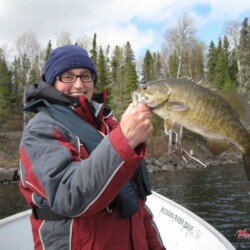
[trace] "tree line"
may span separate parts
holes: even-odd
[[[178,19],[176,26],[165,31],[161,50],[156,52],[147,50],[143,58],[136,59],[131,45],[128,40],[124,46],[116,45],[113,50],[108,46],[105,48],[98,44],[97,38],[97,34],[94,34],[92,39],[85,37],[72,42],[69,32],[63,32],[57,41],[57,46],[69,44],[74,44],[86,48],[96,65],[98,73],[98,81],[96,87],[96,92],[99,92],[106,88],[108,92],[108,104],[113,110],[118,119],[124,110],[131,101],[131,93],[139,84],[163,78],[176,77],[176,78],[187,77],[194,79],[206,79],[218,88],[235,91],[245,95],[250,101],[250,28],[247,17],[242,23],[232,22],[228,24],[224,37],[220,38],[217,42],[211,41],[208,50],[205,46],[204,43],[197,38],[197,32],[194,19],[185,14]],[[46,48],[42,48],[33,32],[27,32],[18,38],[16,42],[16,49],[17,53],[12,62],[7,61],[6,56],[6,51],[0,47],[0,129],[17,129],[22,130],[22,123],[28,119],[27,114],[22,112],[22,108],[25,104],[25,88],[27,84],[40,82],[43,71],[43,67],[48,58],[49,53],[53,50],[52,42],[48,41]]]

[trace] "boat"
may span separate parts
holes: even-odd
[[[154,216],[154,220],[161,234],[162,239],[167,249],[168,250],[234,250],[236,249],[223,235],[207,222],[179,204],[153,191],[152,195],[148,196],[147,205],[151,210]],[[31,227],[29,219],[32,210],[27,210],[0,220],[0,250],[33,250],[33,245]]]

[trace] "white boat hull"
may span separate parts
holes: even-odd
[[[172,201],[154,192],[148,199],[147,204],[153,213],[155,221],[160,231],[162,238],[167,250],[232,250],[235,249],[231,243],[220,233],[214,228],[202,219],[183,207]],[[33,250],[33,244],[31,228],[29,216],[32,211],[28,210],[0,220],[0,250]]]
[[[190,211],[169,199],[153,191],[153,194],[148,197],[147,205],[149,206],[154,216],[154,220],[158,227],[167,250],[231,250],[235,249],[233,245],[219,232],[213,227],[205,221]]]

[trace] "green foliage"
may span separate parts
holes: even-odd
[[[150,51],[148,49],[145,54],[144,61],[143,59],[142,74],[142,82],[147,82],[152,81],[155,77],[153,75],[154,65],[154,61]]]
[[[160,53],[156,53],[150,54],[152,53],[148,50],[147,50],[144,57],[142,68],[142,82],[147,82],[163,78],[163,72],[162,59]]]
[[[45,51],[44,59],[45,63],[47,61],[50,54],[52,50],[52,47],[51,40],[49,40],[47,47]]]
[[[4,58],[0,58],[0,115],[7,114],[5,113],[9,112],[8,107],[8,103],[10,98],[11,92],[11,74],[7,67],[7,66],[6,62]]]
[[[194,79],[194,78],[199,79],[197,78],[202,78],[204,73],[204,44],[193,39],[191,45],[184,51],[183,55],[182,72],[182,76],[187,76]]]
[[[91,56],[92,59],[96,66],[97,62],[97,36],[95,32],[94,37],[92,43],[92,49],[90,50]]]
[[[109,83],[109,75],[107,61],[103,52],[103,51],[102,47],[100,47],[98,55],[97,63],[96,68],[97,66],[98,77],[98,81],[96,87],[96,92],[101,92]]]
[[[11,71],[8,68],[7,63],[5,59],[4,53],[2,49],[0,49],[0,126],[1,128],[5,126],[5,125],[8,121],[9,114],[13,114],[14,112],[13,108],[15,108],[13,104],[14,100],[13,97],[16,95],[12,93]]]
[[[220,89],[227,90],[236,90],[238,85],[237,78],[238,68],[235,49],[230,51],[229,43],[227,37],[228,36],[224,36],[223,43],[221,39],[219,39],[217,48],[212,41],[210,44],[209,52],[207,56],[208,57],[207,70],[207,76],[208,80]]]
[[[131,93],[137,87],[139,78],[146,82],[166,77],[175,77],[177,76],[180,63],[180,59],[177,55],[177,51],[172,43],[168,43],[167,51],[163,52],[153,52],[146,50],[142,63],[139,69],[142,75],[137,75],[136,67],[138,67],[133,50],[129,41],[123,47],[116,45],[112,52],[109,45],[105,50],[100,46],[97,46],[97,35],[95,32],[92,42],[92,47],[90,51],[90,55],[96,65],[98,73],[98,81],[95,91],[100,93],[104,88],[108,89],[108,104],[113,110],[118,119],[131,101]],[[223,40],[219,39],[217,46],[211,41],[207,55],[206,71],[204,68],[205,63],[204,56],[204,45],[192,36],[192,40],[185,42],[185,46],[182,52],[180,72],[182,76],[188,76],[194,78],[204,77],[221,89],[237,90],[236,88],[245,89],[250,94],[250,32],[247,18],[242,25],[241,35],[238,50],[230,48],[226,35]],[[37,50],[37,56],[32,57],[23,50],[11,63],[6,61],[4,57],[4,51],[0,50],[0,110],[1,120],[6,114],[14,113],[19,116],[24,102],[24,88],[28,82],[38,82],[41,78],[41,63],[47,60],[50,52],[52,51],[52,44],[50,40],[44,50],[43,59]],[[156,127],[155,135],[157,130],[162,127],[157,126],[159,120],[153,120]]]
[[[241,28],[239,47],[238,53],[239,63],[238,61],[239,67],[239,72],[237,76],[239,80],[239,82],[238,91],[243,94],[247,96],[250,101],[250,27],[248,23],[248,19],[246,18],[245,18],[242,24],[242,30]]]
[[[217,51],[215,45],[213,41],[211,41],[210,44],[208,53],[207,57],[208,59],[207,68],[208,72],[207,73],[207,79],[212,83],[214,83],[215,76],[215,72],[217,61]]]
[[[138,83],[136,71],[136,66],[134,53],[129,42],[128,41],[123,49],[118,46],[116,46],[111,59],[111,75],[110,96],[110,103],[115,115],[119,118],[126,108],[131,101],[131,92],[137,87]]]
[[[178,68],[178,58],[176,53],[172,54],[169,57],[169,72],[171,73],[171,77],[175,77],[177,76]]]

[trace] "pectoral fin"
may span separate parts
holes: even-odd
[[[182,112],[188,110],[188,105],[187,107],[184,103],[178,102],[166,102],[164,106],[165,106],[165,108],[169,111],[175,111]]]
[[[225,151],[230,147],[230,143],[225,140],[221,140],[208,138],[205,140],[207,140],[207,144],[208,148],[212,154],[216,156],[221,154],[221,153]]]

